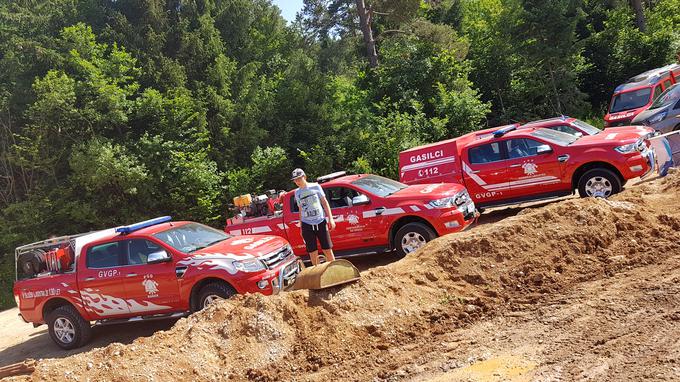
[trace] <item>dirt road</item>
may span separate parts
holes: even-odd
[[[147,337],[159,331],[170,329],[177,320],[156,321],[144,323],[97,327],[94,329],[92,342],[81,348],[68,351],[61,350],[53,343],[48,334],[46,325],[35,328],[30,324],[24,323],[17,315],[19,310],[15,308],[0,312],[0,367],[22,361],[28,358],[38,359],[49,358],[61,358],[91,350],[99,347],[103,347],[115,342],[124,343],[129,343],[140,337]]]

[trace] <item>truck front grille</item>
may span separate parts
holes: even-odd
[[[272,252],[260,257],[260,260],[264,262],[266,266],[270,269],[276,268],[279,264],[288,258],[292,253],[290,246],[285,246],[279,250]]]

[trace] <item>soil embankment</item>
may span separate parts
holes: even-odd
[[[254,295],[240,296],[178,321],[172,328],[128,345],[115,344],[62,359],[41,361],[30,380],[153,381],[181,380],[204,381],[222,380],[287,381],[377,380],[484,381],[601,381],[680,380],[680,220],[680,174],[674,173],[666,179],[639,184],[610,199],[571,199],[524,210],[516,216],[439,239],[401,261],[365,272],[361,281],[347,287],[318,292],[301,291],[273,297]]]

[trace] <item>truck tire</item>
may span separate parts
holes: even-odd
[[[428,226],[422,223],[408,223],[399,229],[395,235],[393,245],[399,257],[403,257],[407,254],[415,251],[423,246],[428,242],[437,237],[437,234]]]
[[[46,319],[48,326],[49,335],[56,344],[63,349],[68,350],[76,348],[84,345],[90,340],[92,329],[89,322],[84,319],[72,305],[63,305],[56,308],[47,315]]]
[[[578,187],[580,197],[602,197],[606,198],[621,191],[622,187],[620,178],[612,171],[605,168],[596,168],[587,171],[579,178]]]
[[[203,309],[214,302],[219,299],[227,299],[237,294],[237,291],[231,286],[226,283],[222,282],[211,282],[200,289],[198,296],[198,311]]]

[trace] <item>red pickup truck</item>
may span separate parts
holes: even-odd
[[[634,127],[613,132],[602,132],[590,135],[576,134],[564,131],[578,128],[580,121],[567,117],[535,122],[522,126],[512,125],[470,133],[457,138],[414,148],[400,153],[400,178],[403,183],[410,184],[441,182],[453,182],[465,185],[477,205],[482,207],[509,204],[569,195],[578,189],[580,196],[597,196],[606,197],[620,191],[627,180],[649,174],[655,167],[655,157],[645,132]]]
[[[605,127],[612,127],[630,125],[633,119],[640,113],[648,108],[652,103],[661,93],[672,85],[680,82],[680,64],[671,64],[663,67],[650,70],[640,74],[628,80],[627,82],[616,87],[609,106],[608,112],[604,117]]]
[[[374,175],[347,175],[341,171],[317,179],[327,196],[337,227],[331,234],[335,253],[340,256],[389,252],[395,250],[401,255],[414,251],[438,236],[463,230],[474,222],[477,213],[467,191],[462,185],[446,183],[408,186],[393,180]],[[227,220],[225,231],[232,235],[263,233],[281,236],[289,241],[295,254],[301,256],[306,255],[304,242],[300,232],[299,210],[294,198],[294,191],[289,191],[280,197],[282,209],[265,216],[232,218]]]
[[[16,248],[17,276],[13,291],[22,318],[36,326],[47,323],[50,336],[57,345],[65,349],[75,348],[87,343],[91,333],[90,321],[105,324],[177,317],[201,309],[219,298],[226,298],[237,293],[253,293],[274,294],[292,284],[300,270],[300,261],[285,240],[276,236],[241,236],[234,238],[222,232],[195,222],[180,221],[172,222],[168,216],[131,225],[84,234],[60,237]]]

